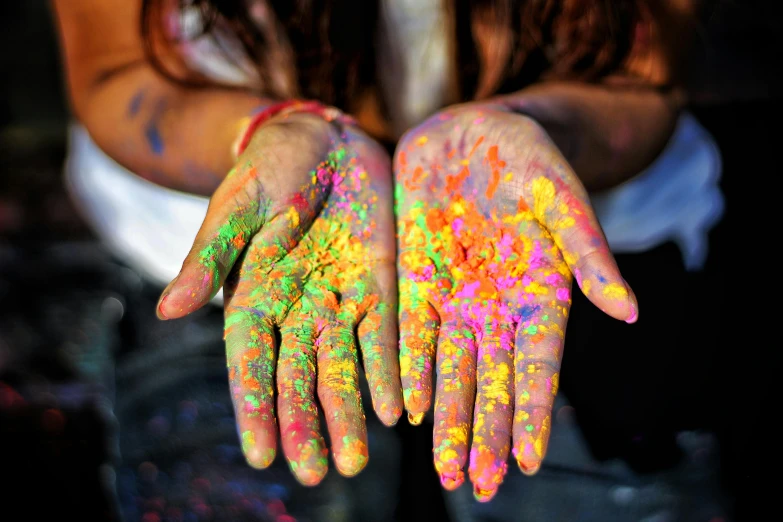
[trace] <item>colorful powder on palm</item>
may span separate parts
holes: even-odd
[[[439,140],[430,135],[427,140],[416,140],[405,151],[405,162],[398,162],[397,195],[401,322],[401,368],[407,409],[415,411],[428,401],[430,367],[438,337],[438,385],[435,409],[434,449],[435,465],[444,486],[452,490],[463,482],[463,467],[467,461],[477,500],[491,499],[505,475],[510,435],[514,432],[514,453],[523,471],[536,470],[544,453],[549,430],[549,413],[557,387],[557,371],[570,302],[571,270],[549,231],[540,224],[557,222],[556,233],[579,225],[579,208],[562,204],[553,183],[544,175],[521,177],[503,157],[501,148],[479,136],[464,155],[445,145],[446,156],[431,155]],[[501,212],[497,199],[516,195],[517,208]],[[523,189],[533,197],[530,206],[519,195]],[[468,443],[472,431],[472,444],[468,455]],[[604,292],[621,292],[608,287]]]
[[[252,240],[239,270],[238,281],[226,313],[226,339],[229,347],[236,338],[240,344],[235,348],[241,355],[228,358],[239,424],[252,422],[252,415],[269,415],[274,409],[271,387],[276,378],[277,412],[284,451],[295,474],[304,484],[315,484],[324,476],[327,466],[325,443],[318,430],[318,408],[315,397],[316,390],[331,434],[335,464],[342,473],[352,476],[364,467],[368,459],[363,412],[360,399],[355,327],[368,315],[377,325],[380,296],[373,275],[377,264],[372,246],[376,233],[375,215],[379,201],[367,172],[345,146],[339,146],[310,176],[310,185],[300,192],[307,195],[323,189],[330,194],[322,210],[295,244],[279,241],[279,234],[267,242],[259,240],[263,232]],[[247,209],[242,209],[238,218],[228,220],[220,230],[217,246],[202,251],[201,256],[207,266],[219,260],[226,252],[249,241],[245,234]],[[309,210],[293,201],[267,227],[280,226],[293,236],[292,230],[306,225],[302,215]],[[282,341],[275,374],[269,371],[274,359],[273,339],[265,336],[256,347],[252,333],[259,322],[279,325]],[[366,349],[363,362],[368,369],[377,365],[374,358],[381,356],[375,349]],[[271,420],[259,429],[270,431],[276,428]],[[274,440],[273,432],[253,440]],[[375,388],[383,387],[379,382],[370,381]]]

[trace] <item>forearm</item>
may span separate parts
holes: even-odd
[[[641,87],[626,87],[569,83],[543,83],[497,99],[504,104],[529,115],[541,124],[563,153],[588,190],[599,190],[614,186],[641,172],[658,156],[672,133],[681,107],[680,97],[676,93],[664,94],[651,88]]]
[[[175,85],[161,77],[147,63],[108,76],[92,87],[91,92],[77,107],[77,115],[98,145],[111,157],[134,173],[157,184],[184,191],[207,195],[211,194],[233,165],[232,146],[241,130],[241,122],[258,107],[272,103],[271,100],[236,91],[216,89],[190,89]]]
[[[242,120],[256,108],[271,101],[232,89],[197,89],[177,84],[161,75],[148,60],[141,30],[142,0],[124,0],[120,3],[101,0],[54,0],[52,4],[59,33],[72,111],[87,129],[96,143],[111,157],[133,172],[157,184],[189,192],[211,194],[232,166],[232,144],[239,132]]]

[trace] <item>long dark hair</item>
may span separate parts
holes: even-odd
[[[271,96],[300,96],[319,100],[344,108],[365,88],[375,81],[375,37],[379,13],[378,0],[265,0],[265,8],[271,9],[276,26],[263,30],[252,15],[254,0],[143,0],[142,27],[149,58],[164,73],[180,81],[196,84],[208,82],[196,73],[176,74],[162,64],[160,42],[176,43],[166,38],[163,17],[166,8],[187,6],[199,10],[203,21],[201,38],[207,36],[219,26],[232,33],[241,44],[245,53],[257,66],[260,82]],[[616,70],[627,56],[640,15],[640,0],[444,0],[444,8],[448,10],[455,40],[459,98],[463,100],[516,90],[546,74],[551,77],[592,81]],[[287,55],[293,59],[291,89],[278,93],[269,75],[271,57]]]

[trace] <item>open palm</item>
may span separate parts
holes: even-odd
[[[335,466],[344,475],[358,474],[367,462],[367,436],[359,389],[358,339],[375,409],[383,423],[394,424],[402,411],[397,352],[395,255],[390,162],[385,150],[351,127],[337,135],[328,123],[303,115],[262,126],[241,159],[238,168],[213,195],[207,217],[178,278],[166,289],[159,308],[166,318],[181,316],[204,304],[220,286],[224,286],[225,334],[230,383],[243,450],[250,464],[263,469],[275,459],[279,431],[283,451],[295,476],[305,485],[318,484],[327,471],[328,453],[319,425],[319,402],[327,423]]]
[[[521,469],[527,473],[537,472],[546,450],[569,307],[572,273],[585,294],[598,306],[616,318],[635,321],[637,304],[619,273],[579,180],[537,123],[496,106],[463,106],[435,116],[404,137],[395,159],[399,256],[401,356],[400,361],[406,409],[415,424],[431,405],[432,369],[437,369],[434,439],[435,466],[445,488],[457,488],[464,480],[463,469],[469,458],[469,472],[477,499],[489,501],[504,478],[510,445]]]

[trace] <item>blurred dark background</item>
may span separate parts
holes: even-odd
[[[106,486],[123,479],[111,466],[116,419],[109,411],[116,378],[132,378],[114,369],[113,354],[173,337],[190,336],[204,342],[219,342],[220,331],[193,321],[174,330],[155,321],[149,298],[157,292],[103,250],[67,196],[61,179],[69,114],[63,90],[57,42],[47,1],[41,0],[13,0],[0,2],[0,466],[6,486],[0,487],[0,520],[44,520],[35,513],[77,515],[83,520],[101,519],[114,514]],[[723,185],[727,204],[726,217],[713,231],[707,268],[689,279],[675,306],[689,327],[669,332],[673,338],[687,338],[694,351],[674,354],[660,347],[672,366],[682,359],[711,401],[698,394],[681,398],[686,409],[677,413],[680,427],[718,433],[722,485],[735,508],[736,520],[763,520],[753,514],[762,507],[764,485],[779,481],[780,470],[771,463],[781,445],[773,439],[780,354],[778,253],[779,248],[781,149],[775,131],[780,125],[780,72],[782,60],[780,2],[708,2],[691,73],[692,111],[718,142],[724,161]],[[421,485],[420,477],[432,475],[427,438],[406,443],[421,465],[403,464],[399,520],[412,520],[429,495],[438,495],[437,488]],[[622,453],[640,473],[663,453],[638,448]],[[633,264],[628,262],[629,280],[655,279],[655,274],[633,272]],[[661,393],[662,401],[678,401],[677,390]],[[593,450],[613,458],[612,452],[593,440]],[[238,520],[204,512],[197,519]],[[660,376],[660,388],[668,387],[666,376]],[[190,520],[168,512],[167,519]],[[145,513],[144,521],[159,520]]]

